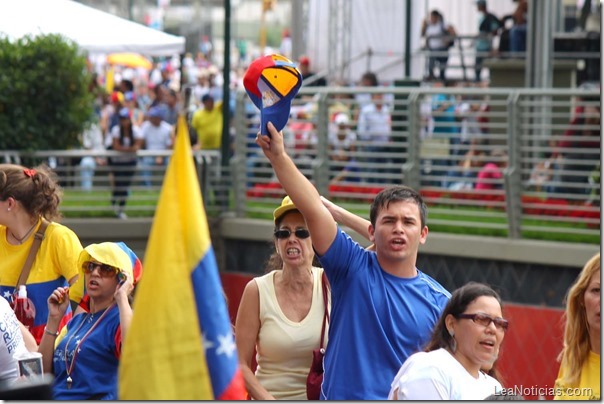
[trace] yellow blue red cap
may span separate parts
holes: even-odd
[[[296,96],[302,83],[302,76],[294,62],[281,55],[271,54],[260,58],[251,63],[243,79],[244,86],[250,98],[261,111],[261,134],[268,134],[267,123],[271,121],[278,131],[284,128],[289,118],[292,99]]]

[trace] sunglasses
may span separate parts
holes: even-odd
[[[494,323],[497,329],[505,331],[508,329],[509,324],[508,320],[498,317],[493,317],[487,314],[483,313],[477,313],[473,314],[459,314],[456,318],[470,319],[474,322],[483,326],[488,327],[492,321]]]
[[[99,275],[104,278],[115,277],[120,271],[118,268],[105,264],[89,261],[86,262],[84,262],[83,267],[85,274],[91,274],[95,268],[99,268]]]
[[[289,238],[292,233],[289,229],[281,229],[274,232],[274,236],[278,239],[285,239]],[[306,229],[298,229],[294,231],[295,236],[300,239],[305,239],[309,237],[310,237],[310,232]]]

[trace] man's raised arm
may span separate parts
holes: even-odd
[[[311,182],[301,173],[284,148],[283,133],[276,130],[272,123],[267,124],[270,136],[258,134],[255,143],[260,146],[271,164],[280,183],[299,211],[303,214],[310,231],[314,248],[319,255],[323,255],[328,249],[336,237],[337,226],[332,216],[322,202],[319,193]]]

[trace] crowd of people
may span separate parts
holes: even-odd
[[[526,0],[517,0],[515,10],[509,15],[499,18],[487,10],[487,0],[476,0],[475,2],[479,16],[476,37],[471,39],[474,53],[474,80],[479,83],[482,79],[483,62],[486,58],[508,54],[521,58],[526,49],[528,4]],[[454,27],[446,22],[445,18],[439,10],[433,9],[422,23],[421,30],[421,35],[425,40],[424,48],[428,51],[426,80],[447,80],[446,73],[449,57],[449,49],[456,46],[463,51],[461,41]],[[498,47],[494,46],[495,38],[498,38]],[[505,25],[507,21],[512,21],[510,26]]]
[[[504,394],[505,385],[498,374],[497,363],[509,324],[499,293],[487,284],[471,282],[450,292],[416,266],[419,247],[428,241],[427,207],[419,191],[393,182],[372,199],[369,222],[322,197],[300,168],[310,146],[316,145],[315,127],[308,121],[296,127],[292,123],[280,133],[269,123],[267,133],[258,133],[255,141],[287,195],[273,213],[275,250],[265,268],[266,273],[251,280],[244,290],[234,327],[240,366],[250,399],[307,399],[307,377],[314,349],[326,347],[321,399],[337,400],[432,399],[482,399]],[[59,223],[62,192],[50,168],[1,164],[0,169],[0,289],[5,299],[0,304],[0,381],[19,382],[15,353],[41,352],[44,371],[53,375],[54,399],[117,399],[118,369],[122,345],[132,317],[133,290],[140,277],[140,260],[124,243],[104,242],[83,247],[75,232]],[[175,128],[179,114],[186,112],[193,149],[221,149],[222,136],[222,79],[216,67],[190,58],[185,62],[190,75],[180,78],[171,64],[162,65],[143,80],[124,71],[114,88],[98,94],[95,125],[83,135],[83,147],[93,150],[113,150],[125,153],[107,158],[82,158],[82,188],[92,188],[95,166],[109,164],[112,184],[111,204],[118,218],[126,219],[125,207],[136,170],[141,166],[144,184],[152,185],[154,167],[167,165],[167,157],[134,157],[136,150],[168,151],[174,143]],[[332,183],[360,182],[360,164],[376,164],[380,173],[388,174],[387,164],[402,162],[389,156],[392,133],[391,99],[380,93],[361,93],[353,97],[344,96],[329,105],[328,145],[333,169]],[[494,149],[489,156],[478,160],[480,138],[484,133],[488,102],[443,94],[430,98],[423,130],[452,137],[451,155],[462,156],[459,167],[440,165],[447,182],[437,184],[448,189],[496,189],[501,186],[502,171],[508,162],[505,150]],[[568,294],[556,399],[570,398],[576,387],[591,392],[585,398],[600,399],[600,254],[596,254],[584,267]],[[434,10],[422,29],[432,48],[445,52],[451,45],[445,37],[456,32],[445,24],[443,16]],[[25,326],[13,311],[16,289],[24,284],[36,313],[32,326]],[[488,36],[498,29],[498,19],[487,12],[485,1],[476,2],[482,13],[480,32]],[[451,86],[445,79],[446,57],[440,56],[431,61],[430,74]],[[573,134],[559,144],[561,154],[586,143],[575,135],[595,136],[592,132]],[[308,56],[298,61],[306,79],[317,85],[327,84],[311,70]],[[180,79],[193,85],[188,111],[181,111]],[[588,108],[577,112],[587,126],[599,125],[599,111]],[[292,112],[295,117],[310,118],[317,105],[312,100]],[[364,73],[358,85],[375,88],[380,84],[375,72]],[[346,225],[372,243],[364,249],[342,229]],[[477,42],[477,50],[491,51],[490,44]],[[236,75],[229,78],[235,90],[241,82]],[[325,312],[330,320],[324,327]]]
[[[240,363],[250,399],[305,399],[306,380],[314,349],[325,346],[324,375],[320,395],[322,399],[481,399],[506,394],[496,368],[508,324],[499,294],[488,285],[472,282],[450,292],[416,266],[419,247],[428,239],[427,208],[419,192],[400,184],[383,189],[372,202],[369,222],[322,197],[286,152],[283,133],[268,124],[269,133],[257,134],[256,141],[288,195],[274,211],[274,254],[267,266],[267,273],[250,281],[243,294],[234,330]],[[44,371],[53,375],[53,397],[59,399],[117,399],[119,357],[132,316],[132,293],[142,268],[136,255],[123,243],[106,242],[82,247],[76,234],[58,222],[61,191],[52,172],[45,165],[31,168],[3,163],[0,167],[0,258],[3,263],[0,280],[4,299],[0,322],[8,337],[2,339],[0,373],[2,379],[17,383],[22,377],[15,370],[16,360],[12,353],[41,352]],[[556,398],[570,397],[578,387],[589,398],[599,399],[600,283],[600,254],[589,261],[568,293],[565,331]],[[33,325],[26,327],[12,307],[18,285],[25,285],[36,313]],[[354,242],[339,226],[348,226],[373,243],[367,249]],[[41,244],[28,265],[28,255],[36,241]],[[323,315],[329,311],[328,327],[322,327]],[[19,276],[29,264],[28,277]],[[320,298],[325,287],[329,292],[326,299]],[[103,383],[90,375],[102,376]]]
[[[321,399],[491,399],[509,395],[504,389],[496,365],[508,326],[499,294],[488,285],[471,282],[455,290],[452,294],[416,267],[418,247],[427,240],[426,207],[420,195],[409,187],[393,186],[380,192],[371,205],[369,222],[355,216],[320,196],[312,184],[300,171],[284,147],[284,135],[269,124],[267,133],[258,133],[256,142],[268,159],[279,181],[288,195],[275,211],[275,248],[282,260],[297,260],[302,275],[295,293],[287,293],[277,274],[280,267],[284,278],[291,270],[286,263],[275,266],[271,259],[268,274],[248,282],[237,317],[236,337],[251,398],[280,398],[283,394],[283,381],[290,381],[289,392],[303,398],[312,351],[317,348],[320,335],[321,308],[317,308],[321,281],[312,263],[313,256],[309,244],[322,266],[331,290],[329,336],[323,364],[325,371],[321,391]],[[565,344],[556,397],[562,399],[579,387],[599,399],[599,351],[595,341],[599,341],[599,253],[586,266],[569,292],[566,320]],[[302,335],[312,334],[313,345],[308,346],[282,334],[278,344],[269,346],[270,334],[263,333],[263,328],[293,327]],[[338,227],[338,222],[351,228],[374,243],[365,250]],[[298,360],[301,353],[305,353],[306,365],[301,367]],[[292,221],[278,220],[288,211]],[[253,373],[253,352],[258,366]],[[579,340],[583,341],[580,352],[575,349]]]

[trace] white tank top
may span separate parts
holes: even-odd
[[[306,400],[306,381],[312,360],[312,350],[319,348],[322,323],[324,315],[324,304],[321,285],[322,269],[313,267],[313,291],[311,307],[307,316],[301,322],[294,322],[288,319],[282,311],[277,301],[274,285],[274,276],[277,271],[273,271],[261,277],[255,278],[259,291],[259,303],[260,327],[257,344],[257,353],[256,358],[258,365],[255,374],[260,383],[277,399],[292,400]],[[325,344],[327,344],[327,338],[328,326],[326,326]]]

